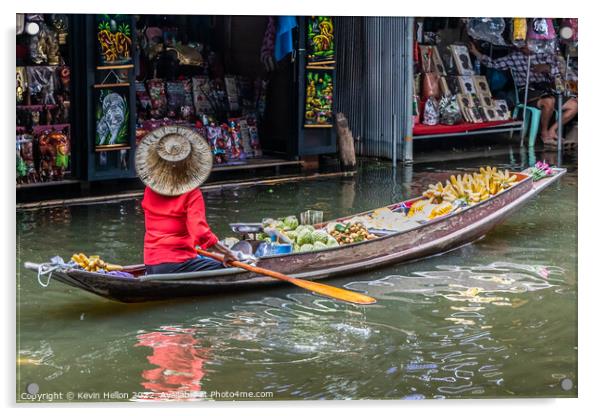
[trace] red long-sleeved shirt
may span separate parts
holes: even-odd
[[[189,260],[197,256],[195,247],[199,246],[204,249],[211,247],[217,243],[218,239],[211,230],[206,220],[204,199],[198,188],[178,196],[163,196],[146,187],[142,203],[145,215],[144,261],[145,265],[155,265],[165,263],[177,263]]]

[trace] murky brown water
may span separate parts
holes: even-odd
[[[74,393],[74,400],[131,400],[133,392],[145,392],[144,399],[207,397],[215,399],[305,399],[395,399],[501,397],[576,397],[577,391],[577,168],[573,161],[568,175],[481,240],[444,255],[329,282],[364,291],[380,300],[375,306],[361,307],[331,301],[286,285],[268,291],[133,305],[119,304],[52,282],[46,290],[38,285],[34,274],[21,268],[24,261],[42,262],[57,254],[67,258],[75,252],[95,253],[122,264],[142,262],[143,217],[138,200],[17,213],[18,329],[17,400],[25,401],[23,394],[30,383],[37,383],[40,393]],[[364,163],[357,177],[311,181],[224,191],[206,195],[209,222],[220,236],[228,235],[228,223],[298,213],[309,208],[323,210],[327,219],[382,206],[418,194],[436,172],[469,169],[485,164],[520,168],[528,161],[518,153],[503,158],[457,162],[436,166],[392,169],[386,163]],[[268,392],[258,396],[251,397],[248,392]]]

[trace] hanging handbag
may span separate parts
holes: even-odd
[[[423,54],[424,66],[425,72],[422,77],[422,98],[427,99],[430,97],[440,98],[440,93],[439,80],[440,76],[434,70],[433,60],[432,55],[433,52],[431,48],[429,48],[427,53]]]
[[[424,74],[423,73],[422,82],[422,97],[427,98],[432,97],[439,98],[440,94],[440,87],[439,83],[440,77],[439,75],[433,72],[429,72]]]

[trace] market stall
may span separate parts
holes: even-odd
[[[220,31],[215,30],[220,23],[218,17],[204,16],[155,16],[143,15],[136,18],[139,63],[136,73],[135,89],[136,99],[136,137],[137,141],[150,131],[165,125],[182,125],[200,130],[212,146],[215,165],[229,165],[245,163],[247,159],[262,157],[259,133],[259,125],[265,114],[267,88],[269,80],[259,66],[259,59],[248,63],[251,69],[238,65],[236,58],[228,59],[228,51],[221,47],[227,40],[220,37]],[[256,31],[252,36],[259,46],[261,33]]]
[[[100,14],[95,15],[19,14],[17,18],[17,187],[126,179],[136,178],[134,157],[137,144],[144,135],[160,126],[179,125],[198,129],[211,145],[214,155],[214,170],[223,176],[238,169],[241,175],[249,175],[257,169],[270,170],[278,174],[280,167],[300,168],[304,158],[337,151],[333,125],[333,110],[336,67],[334,26],[331,17],[168,15],[134,15]]]
[[[65,181],[71,177],[71,85],[69,21],[67,15],[55,14],[17,14],[16,62],[16,179],[18,187],[35,186],[41,184]]]
[[[486,76],[482,75],[478,63],[473,60],[465,42],[470,39],[466,34],[466,23],[459,19],[436,19],[426,18],[417,22],[416,29],[414,96],[414,127],[413,131],[415,139],[454,135],[475,134],[520,130],[522,123],[512,119],[509,104],[505,98],[494,96]]]
[[[196,128],[208,140],[213,150],[215,167],[254,165],[266,154],[279,154],[287,158],[334,151],[332,102],[333,98],[335,60],[333,42],[333,26],[331,18],[323,16],[300,18],[292,16],[159,16],[141,15],[136,18],[138,60],[135,85],[136,105],[136,141],[155,128],[165,125],[181,125]],[[296,48],[307,52],[298,56]],[[298,132],[290,137],[291,129]],[[286,86],[284,76],[289,78]],[[309,144],[306,138],[314,139]]]
[[[415,37],[413,101],[413,138],[417,139],[523,131],[529,128],[525,122],[524,112],[528,105],[526,96],[519,96],[511,72],[487,68],[469,52],[469,42],[475,42],[492,59],[507,55],[514,49],[526,46],[535,53],[558,53],[556,41],[551,19],[499,18],[417,18]],[[571,19],[557,19],[553,23],[560,28],[576,28],[576,22],[564,22]],[[532,68],[527,65],[526,89],[532,76]],[[522,111],[511,113],[518,106]]]

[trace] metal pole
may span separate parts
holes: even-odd
[[[393,114],[392,133],[392,144],[393,148],[392,153],[392,164],[394,168],[396,167],[397,163],[397,136],[396,131],[397,127],[396,118],[396,114]]]
[[[559,168],[562,161],[562,145],[563,137],[562,139],[563,132],[562,117],[563,95],[561,91],[557,95],[557,120],[558,127],[557,132],[558,136],[557,141],[557,164]]]
[[[524,139],[526,123],[525,124],[526,119],[527,103],[530,73],[531,59],[530,53],[527,57],[527,71],[524,96],[523,116],[523,120],[521,128],[521,139],[520,146],[522,147],[524,143]]]
[[[406,22],[405,39],[406,45],[405,49],[404,76],[404,80],[403,84],[406,103],[404,136],[403,151],[403,163],[412,163],[413,161],[413,103],[413,72],[414,64],[413,57],[414,17],[407,17]]]

